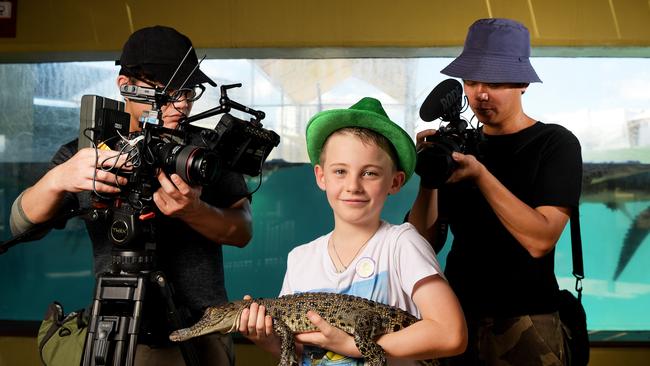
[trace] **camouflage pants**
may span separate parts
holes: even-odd
[[[469,341],[466,353],[460,356],[447,359],[442,363],[450,366],[463,365],[498,366],[567,366],[567,360],[564,328],[557,313],[529,315],[506,318],[483,318],[476,322],[468,321],[469,333]]]

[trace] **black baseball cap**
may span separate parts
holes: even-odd
[[[120,74],[131,75],[135,73],[141,73],[152,79],[165,85],[171,80],[169,87],[173,89],[179,89],[185,81],[184,88],[206,83],[214,86],[218,85],[206,75],[197,67],[198,59],[190,39],[171,27],[157,25],[140,29],[131,34],[122,48],[122,54],[115,64],[122,66]],[[174,75],[177,68],[178,72]],[[187,53],[187,57],[183,60]]]

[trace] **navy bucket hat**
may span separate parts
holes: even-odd
[[[542,82],[531,65],[529,58],[531,52],[530,43],[530,36],[527,28],[522,24],[513,20],[500,18],[479,19],[470,26],[461,55],[459,56],[440,72],[446,75],[472,81],[495,83],[525,83]]]

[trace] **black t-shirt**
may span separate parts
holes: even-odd
[[[175,292],[175,301],[177,306],[184,306],[196,316],[205,307],[226,302],[227,296],[224,284],[222,249],[220,245],[209,240],[178,219],[163,216],[159,214],[155,219],[157,234],[156,250],[158,261],[158,268],[164,272],[171,283]],[[240,199],[248,195],[248,190],[242,175],[223,170],[217,183],[202,188],[201,200],[215,207],[227,208]],[[86,224],[93,246],[95,274],[99,274],[109,271],[111,267],[111,253],[113,246],[108,237],[108,227],[105,223],[86,220]],[[66,194],[62,209],[66,210],[90,208],[91,192],[82,192],[75,194]],[[77,139],[60,147],[52,160],[52,167],[66,161],[77,152]]]
[[[558,284],[554,274],[554,251],[541,258],[533,258],[515,239],[501,223],[475,184],[468,181],[447,185],[439,190],[441,217],[447,217],[454,240],[447,260],[445,273],[468,315],[475,316],[511,316],[552,312],[557,309]],[[493,136],[484,135],[479,145],[478,160],[511,192],[530,207],[547,206],[577,207],[581,190],[582,162],[579,142],[573,134],[562,126],[538,122],[532,126],[514,134]]]

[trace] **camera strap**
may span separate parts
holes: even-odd
[[[581,235],[580,231],[579,210],[578,205],[571,210],[570,224],[572,255],[573,274],[576,279],[575,289],[578,295],[578,301],[581,301],[582,291],[582,279],[584,279],[583,257]]]

